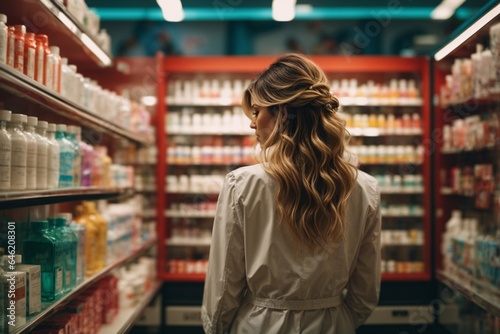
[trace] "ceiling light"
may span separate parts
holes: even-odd
[[[285,22],[294,20],[295,14],[295,10],[296,0],[273,0],[272,5],[272,16],[275,21],[280,21]]]
[[[182,0],[157,0],[157,4],[158,4],[162,11],[163,18],[167,21],[172,22],[179,22],[183,20],[185,16],[181,1]]]
[[[500,4],[498,4],[469,27],[439,50],[434,56],[434,59],[437,61],[441,60],[467,40],[472,36],[479,30],[500,14]]]

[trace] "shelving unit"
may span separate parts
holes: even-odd
[[[438,131],[434,143],[436,152],[434,161],[435,179],[435,221],[436,279],[446,287],[463,296],[465,301],[480,307],[489,315],[500,317],[500,290],[492,272],[485,269],[488,264],[492,267],[498,266],[500,243],[496,234],[500,229],[498,200],[500,167],[500,151],[498,145],[499,129],[497,119],[500,115],[500,96],[498,71],[500,67],[498,49],[500,45],[494,46],[490,33],[491,26],[500,24],[500,5],[492,1],[453,34],[434,55],[433,68],[433,93],[438,99],[433,107],[434,125]],[[471,307],[464,302],[461,306],[459,320],[456,325],[465,328]],[[487,58],[477,55],[477,43],[493,52],[492,65],[484,65]],[[459,231],[455,231],[449,221],[453,211],[459,211],[461,216]],[[475,322],[486,321],[477,313],[473,317]],[[471,72],[464,72],[465,66],[470,66]],[[488,252],[485,247],[486,241],[489,245]]]
[[[55,0],[41,0],[37,1],[27,0],[17,0],[15,1],[6,1],[1,5],[2,12],[8,16],[8,25],[19,24],[27,25],[29,29],[37,33],[40,31],[50,36],[50,42],[60,46],[62,54],[65,54],[70,59],[80,68],[88,68],[103,67],[112,65],[113,60],[111,56],[100,47],[96,41],[96,37],[91,35],[88,31],[62,4]]]
[[[222,113],[226,110],[233,111],[239,107],[238,103],[229,103],[227,99],[215,99],[213,103],[172,99],[172,92],[175,88],[175,80],[232,79],[244,80],[253,78],[270,64],[275,58],[266,56],[238,57],[163,57],[159,54],[157,58],[159,76],[157,102],[158,121],[158,132],[159,162],[166,161],[158,169],[158,234],[160,241],[158,252],[158,270],[160,278],[168,285],[175,289],[189,289],[189,294],[199,290],[205,279],[205,275],[188,266],[190,261],[205,261],[210,245],[207,239],[192,237],[185,229],[211,229],[215,212],[209,203],[215,203],[218,195],[215,191],[191,191],[187,189],[169,189],[166,179],[172,174],[189,176],[198,174],[199,170],[217,174],[225,174],[232,169],[250,163],[192,163],[191,157],[181,163],[167,151],[176,143],[188,146],[190,142],[206,138],[238,139],[253,135],[248,122],[236,131],[230,126],[210,126],[208,130],[195,126],[183,127],[182,123],[166,124],[171,112],[182,113],[183,108],[192,113]],[[431,239],[431,197],[426,195],[431,191],[430,151],[424,139],[430,137],[430,98],[429,93],[430,71],[428,58],[372,57],[343,57],[319,56],[311,58],[325,70],[330,79],[357,78],[361,83],[370,80],[385,82],[393,78],[415,79],[421,96],[411,102],[407,99],[387,101],[339,97],[342,112],[356,114],[393,114],[399,116],[417,113],[420,117],[420,126],[416,128],[399,129],[374,126],[348,126],[354,144],[363,142],[369,145],[422,145],[424,149],[420,160],[368,159],[360,159],[360,168],[374,174],[379,171],[393,175],[406,174],[422,175],[421,184],[404,187],[397,185],[381,187],[382,199],[388,203],[401,205],[382,207],[383,229],[420,229],[423,238],[419,242],[383,245],[383,252],[391,251],[396,256],[412,253],[420,263],[407,264],[405,272],[386,272],[382,274],[383,286],[394,284],[403,291],[417,287],[426,289],[432,278]],[[173,228],[182,230],[180,238],[172,235]],[[178,301],[172,301],[166,300],[164,306],[177,305]],[[183,150],[179,156],[186,159]],[[189,303],[202,303],[192,299]],[[180,207],[170,206],[178,202]],[[422,299],[422,304],[426,305],[428,301]]]
[[[122,85],[133,80],[145,90],[148,86],[142,79],[132,75],[126,80],[117,81],[127,75],[119,71],[113,66],[118,64],[128,70],[133,66],[125,60],[112,58],[99,44],[97,36],[93,36],[87,28],[73,16],[61,2],[54,0],[21,0],[17,1],[3,1],[0,5],[0,13],[8,15],[8,26],[19,24],[27,26],[27,31],[48,36],[50,46],[59,46],[61,56],[68,58],[69,63],[77,66],[79,73],[98,82],[101,86],[113,91],[120,91]],[[0,100],[2,109],[8,109],[15,113],[21,113],[54,123],[79,125],[83,128],[82,137],[87,143],[106,147],[110,156],[123,147],[128,145],[137,151],[154,146],[154,142],[143,128],[138,128],[137,133],[131,128],[116,124],[114,119],[104,118],[101,114],[67,98],[23,74],[4,64],[0,64]],[[122,201],[138,195],[138,190],[130,187],[123,188],[115,187],[89,186],[44,190],[4,191],[0,192],[0,215],[2,222],[11,221],[8,217],[24,217],[16,232],[17,243],[22,244],[28,225],[23,223],[38,219],[45,219],[50,215],[60,212],[73,212],[76,202],[84,200],[99,200]],[[95,286],[102,279],[116,270],[130,264],[156,247],[159,242],[151,226],[157,214],[145,211],[143,229],[132,237],[133,244],[116,256],[110,256],[118,259],[100,270],[55,301],[42,303],[42,311],[27,318],[27,322],[16,327],[11,333],[28,333],[59,312],[64,311],[66,306],[87,289]],[[158,293],[162,283],[155,279],[151,288],[134,310],[126,309],[121,323],[110,327],[113,332],[124,333],[128,331],[152,298]],[[142,168],[152,168],[155,175],[156,159],[145,159],[140,167],[125,161],[122,165],[134,165],[137,172]],[[150,60],[138,60],[143,66]],[[113,245],[117,244],[118,240],[112,239]],[[107,78],[100,77],[107,74]],[[108,81],[110,77],[115,81]],[[142,130],[145,134],[138,134]]]
[[[18,327],[11,333],[15,333],[15,334],[28,332],[34,328],[52,315],[61,310],[63,310],[65,305],[83,290],[89,287],[103,277],[112,271],[137,258],[152,247],[157,242],[156,238],[152,238],[144,243],[140,248],[131,251],[130,254],[126,255],[121,259],[99,271],[99,272],[86,279],[69,293],[52,303],[43,303],[41,312],[33,316],[27,318],[26,324]]]

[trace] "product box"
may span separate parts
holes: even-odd
[[[42,307],[41,298],[41,265],[17,264],[16,267],[17,270],[26,273],[27,299],[27,315],[32,315],[36,313],[41,311],[41,305]]]
[[[18,271],[16,272],[6,272],[1,279],[1,290],[0,294],[3,298],[0,299],[1,308],[0,310],[0,314],[2,321],[0,321],[0,333],[7,333],[15,330],[20,326],[26,324],[26,273]]]

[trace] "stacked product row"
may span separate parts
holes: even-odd
[[[494,95],[500,93],[500,86],[497,79],[500,75],[500,39],[500,22],[490,28],[489,33],[490,48],[486,50],[482,44],[476,44],[476,53],[471,54],[469,58],[458,58],[454,60],[450,74],[446,75],[446,83],[441,88],[440,94],[441,98],[441,104],[445,106],[451,103],[460,103],[472,98],[477,99],[484,99]]]
[[[348,129],[365,129],[367,128],[376,129],[385,134],[399,134],[403,135],[420,134],[422,127],[420,116],[418,113],[408,114],[404,114],[401,116],[396,116],[393,114],[359,114],[341,113],[346,121],[346,126]]]
[[[41,311],[41,302],[51,302],[60,298],[70,292],[87,278],[97,273],[108,265],[118,261],[143,244],[143,233],[141,220],[137,213],[142,209],[138,200],[133,199],[126,203],[105,205],[101,202],[101,209],[97,210],[94,202],[84,202],[76,208],[76,214],[74,220],[72,213],[61,213],[47,219],[27,222],[9,220],[7,230],[15,230],[17,239],[21,240],[16,246],[16,254],[6,256],[0,269],[3,270],[3,289],[10,283],[5,281],[11,274],[20,285],[26,285],[28,298],[25,309],[21,307],[22,301],[18,300],[23,294],[15,294],[11,297],[6,298],[7,294],[2,294],[2,305],[8,305],[11,299],[15,299],[18,307],[15,308],[17,325],[21,325],[26,318]],[[6,320],[5,308],[1,307],[0,316],[1,321]],[[11,244],[7,240],[4,249],[12,249],[5,247]],[[34,275],[34,277],[26,277],[26,275]]]
[[[250,119],[245,115],[240,107],[233,107],[233,109],[224,109],[222,113],[209,108],[204,112],[197,111],[196,109],[184,107],[181,111],[169,111],[167,116],[166,129],[166,134],[231,134],[254,133],[250,126]]]
[[[421,96],[414,79],[393,79],[386,83],[375,83],[372,79],[362,84],[358,84],[357,79],[332,80],[331,90],[332,94],[340,99],[341,103],[346,105],[353,104],[375,104],[379,105],[390,104],[400,105],[417,104],[421,103]],[[169,86],[167,101],[170,105],[188,104],[197,105],[239,105],[241,102],[241,93],[250,82],[249,80],[237,79],[215,79],[190,80],[188,79],[174,79]]]
[[[61,57],[59,47],[49,44],[49,36],[26,31],[26,26],[22,25],[6,26],[7,17],[0,13],[0,63],[5,64],[48,88],[48,89],[95,114],[145,137],[152,138],[153,129],[149,125],[150,116],[144,106],[114,92],[103,88],[95,81],[78,73],[76,65],[69,64],[67,58]]]
[[[0,181],[0,191],[12,190],[49,189],[88,186],[115,187],[133,187],[134,167],[127,166],[113,165],[105,146],[92,146],[81,140],[81,127],[50,123],[40,120],[36,117],[13,113],[9,110],[0,110],[0,165],[1,174]]]

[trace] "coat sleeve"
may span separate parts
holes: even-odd
[[[374,207],[370,207],[364,234],[357,259],[347,287],[348,293],[345,301],[347,308],[350,312],[354,327],[357,328],[365,322],[377,305],[379,297],[381,278],[381,244],[380,246],[381,230],[380,193],[376,187],[376,201]]]
[[[241,210],[235,188],[235,179],[233,174],[229,173],[225,179],[219,195],[213,227],[207,274],[204,287],[202,309],[201,314],[205,333],[228,333],[246,289],[246,278],[244,248],[244,241]]]

